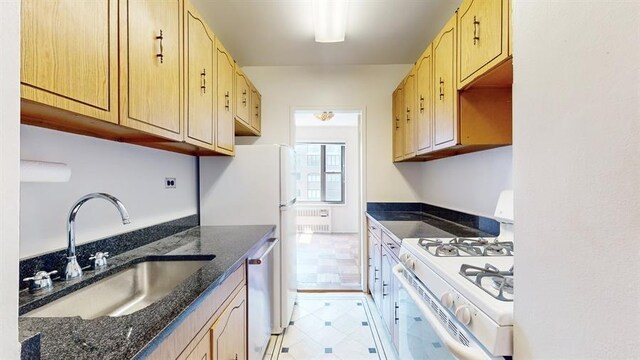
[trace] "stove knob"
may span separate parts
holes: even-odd
[[[441,302],[444,306],[449,308],[453,308],[454,300],[453,294],[449,292],[447,292],[443,294],[441,298]]]
[[[465,325],[469,325],[471,321],[471,311],[467,305],[463,305],[463,306],[458,307],[455,312],[455,315],[458,320]]]

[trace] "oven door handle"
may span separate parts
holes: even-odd
[[[400,263],[393,267],[393,274],[402,285],[407,293],[419,309],[439,337],[453,354],[458,358],[462,360],[486,360],[488,355],[481,350],[468,347],[462,344],[453,337],[431,311],[429,307],[425,304],[425,300],[417,293],[412,285],[405,278],[403,274],[404,269]]]

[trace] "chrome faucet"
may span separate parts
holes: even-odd
[[[111,195],[104,193],[91,193],[80,198],[73,206],[69,214],[67,226],[68,236],[67,261],[64,277],[66,281],[78,278],[82,276],[82,270],[76,259],[75,223],[75,219],[78,211],[83,204],[89,200],[95,198],[101,198],[110,202],[117,208],[121,215],[123,224],[129,224],[130,222],[128,213],[125,207],[118,199]]]

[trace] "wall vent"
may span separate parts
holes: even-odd
[[[331,222],[331,208],[325,207],[297,207],[297,233],[331,233],[332,229]]]

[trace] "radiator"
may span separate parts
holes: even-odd
[[[297,233],[331,233],[331,208],[319,207],[310,207],[306,208],[302,207],[297,207]]]

